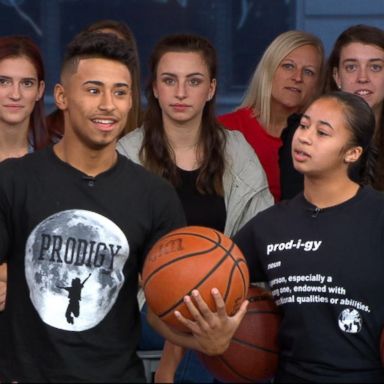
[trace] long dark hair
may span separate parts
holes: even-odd
[[[208,68],[211,80],[216,79],[217,69],[217,59],[215,49],[209,41],[201,36],[186,34],[164,36],[155,46],[150,59],[150,75],[146,90],[148,103],[144,118],[144,139],[140,154],[140,159],[146,168],[168,179],[172,184],[177,186],[179,182],[178,174],[174,154],[167,140],[163,125],[161,108],[153,92],[153,85],[156,80],[157,67],[163,55],[169,52],[195,52],[200,54]],[[211,194],[215,193],[223,195],[222,178],[225,166],[224,154],[225,146],[225,134],[224,129],[217,121],[215,115],[215,94],[211,99],[206,102],[202,115],[201,130],[199,145],[202,149],[203,157],[196,184],[198,190],[202,193]]]
[[[325,92],[334,91],[338,89],[338,87],[333,77],[334,68],[338,68],[340,63],[341,50],[347,45],[355,42],[380,47],[384,52],[384,32],[382,29],[372,26],[360,24],[350,27],[341,33],[337,39],[327,61],[326,78],[324,88]],[[384,101],[378,124],[379,129],[375,130],[373,142],[377,152],[376,170],[375,171],[376,176],[374,180],[372,180],[372,185],[377,189],[384,190]]]
[[[30,61],[36,70],[38,82],[44,81],[45,77],[44,67],[42,57],[39,49],[32,39],[26,36],[13,35],[13,36],[0,37],[0,61],[9,58],[14,58],[25,57]],[[31,143],[35,149],[40,149],[46,146],[49,142],[49,136],[45,122],[44,99],[43,95],[35,104],[34,108],[30,117],[29,132],[32,141]]]

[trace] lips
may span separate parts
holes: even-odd
[[[301,93],[301,89],[294,87],[285,87],[286,89],[292,92],[297,93]]]
[[[373,92],[369,90],[365,89],[360,89],[362,90],[358,90],[353,93],[361,97],[367,96],[372,94]]]
[[[116,119],[112,118],[108,117],[110,118],[94,118],[90,120],[97,126],[98,130],[99,129],[103,131],[110,131],[114,128],[117,121]]]
[[[189,108],[189,105],[183,104],[172,104],[171,106],[174,110],[179,111],[184,111]]]
[[[293,153],[293,156],[294,160],[299,161],[297,162],[302,162],[306,160],[311,157],[308,153],[305,152],[300,150],[294,149],[292,153]]]
[[[5,108],[13,110],[18,110],[24,108],[24,106],[23,105],[13,104],[7,104],[9,105],[4,105]]]

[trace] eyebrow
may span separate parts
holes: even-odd
[[[287,62],[293,63],[297,65],[297,62],[294,60],[290,58],[285,58],[283,59],[282,59],[280,63],[283,63],[289,61]],[[316,69],[316,65],[311,64],[307,64],[302,66],[305,68],[312,68]]]
[[[104,86],[104,83],[100,81],[94,80],[88,80],[83,83],[83,85],[91,84],[92,85],[100,86]],[[114,86],[117,87],[125,87],[130,88],[130,86],[126,83],[114,83]]]
[[[321,125],[325,125],[332,129],[333,130],[334,130],[333,126],[328,122],[324,120],[319,120],[319,122]],[[311,120],[309,116],[305,114],[303,114],[302,117],[303,118],[310,120]]]
[[[193,72],[195,73],[188,74],[187,77],[200,76],[204,77],[205,75],[203,73],[197,72]],[[159,75],[161,76],[171,76],[176,77],[177,75],[173,73],[165,72],[164,72]]]
[[[21,80],[37,81],[37,78],[35,77],[22,77]],[[11,80],[14,78],[9,76],[3,75],[1,75],[0,73],[0,78]]]
[[[358,62],[359,60],[360,59],[352,58],[347,58],[343,60],[342,63],[349,62]],[[374,61],[379,61],[384,62],[384,59],[382,58],[372,58],[368,60],[369,62]]]

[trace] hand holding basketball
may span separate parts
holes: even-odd
[[[215,355],[223,353],[228,347],[233,335],[241,322],[246,313],[247,309],[248,301],[244,301],[235,315],[229,317],[226,311],[224,301],[218,290],[215,287],[212,292],[216,305],[217,312],[212,312],[200,295],[195,289],[192,293],[193,300],[186,295],[185,302],[189,310],[195,321],[189,319],[184,317],[177,311],[176,316],[186,327],[190,329],[193,334],[197,344],[193,349],[203,352],[208,355]],[[195,306],[193,301],[196,302],[197,307]]]
[[[240,250],[232,240],[218,231],[210,228],[197,226],[190,226],[177,229],[160,238],[152,247],[146,258],[143,270],[143,287],[148,305],[155,314],[169,326],[181,331],[187,332],[196,331],[196,323],[202,328],[216,325],[211,322],[219,322],[236,313],[246,298],[249,282],[249,274],[245,259]],[[199,295],[195,297],[195,306],[190,298],[191,293],[198,290]],[[221,295],[219,299],[211,294],[213,288],[217,289]],[[218,312],[221,320],[212,314],[217,311],[217,305],[224,307]],[[192,321],[178,321],[187,318]],[[174,317],[177,312],[178,318]]]

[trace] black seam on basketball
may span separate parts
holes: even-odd
[[[227,258],[230,251],[222,247],[225,251],[225,253],[223,256],[216,264],[205,276],[202,280],[200,280],[198,284],[190,289],[186,294],[188,294],[195,289],[196,289],[202,285],[220,266],[226,259]],[[183,302],[183,298],[185,295],[182,298],[167,310],[164,312],[158,315],[161,318],[167,315],[172,311],[180,304]]]
[[[233,267],[231,269],[228,280],[226,287],[226,289],[223,296],[223,300],[226,301],[227,297],[228,297],[231,285],[234,272],[236,268],[234,264]]]
[[[170,260],[169,262],[164,264],[160,267],[152,272],[147,278],[144,284],[143,289],[149,281],[153,275],[163,268],[175,262],[183,259],[186,258],[203,254],[209,252],[218,247],[223,248],[220,243],[221,237],[216,231],[213,231],[219,239],[215,241],[209,237],[202,235],[194,233],[186,232],[170,233],[170,234],[163,237],[164,240],[170,238],[174,236],[187,235],[199,237],[214,243],[214,247],[194,253],[188,254],[175,259]]]
[[[186,258],[188,258],[201,255],[211,251],[217,248],[217,246],[215,246],[198,252],[187,254],[171,260],[166,263],[163,264],[148,275],[143,286],[144,290],[146,286],[150,281],[153,276],[154,275],[161,270],[170,265]]]
[[[209,241],[213,242],[218,245],[220,245],[220,243],[218,243],[210,237],[197,233],[189,232],[178,232],[176,233],[171,233],[163,237],[164,240],[175,236],[186,235],[194,236],[202,238]],[[221,240],[221,236],[217,231],[213,230],[211,231],[217,236],[219,240]]]
[[[247,342],[233,337],[231,341],[231,343],[234,342],[241,345],[246,346],[251,348],[275,354],[276,354],[280,353],[278,351],[263,347],[253,344]]]
[[[226,368],[234,374],[241,378],[242,379],[248,382],[252,382],[255,381],[251,378],[249,378],[241,374],[231,366],[227,363],[227,362],[223,357],[222,355],[217,356],[217,357],[223,364]]]
[[[217,237],[216,241],[209,237],[196,233],[187,232],[183,232],[171,233],[165,236],[164,239],[169,239],[175,236],[187,235],[199,237],[213,243],[215,247],[203,251],[185,255],[176,259],[171,260],[155,270],[147,277],[144,283],[143,288],[145,291],[145,288],[155,274],[159,271],[167,266],[176,262],[183,259],[191,257],[200,255],[207,252],[211,251],[216,248],[220,248],[226,252],[222,258],[197,285],[186,292],[184,296],[188,294],[193,290],[196,289],[204,283],[217,269],[225,260],[228,256],[234,261],[234,266],[238,268],[243,282],[243,292],[246,292],[247,286],[243,272],[239,266],[240,263],[246,263],[244,259],[239,260],[234,258],[231,252],[235,246],[235,243],[232,241],[228,250],[221,243],[222,235],[223,234],[217,231],[213,230],[212,231]],[[158,315],[160,318],[167,315],[176,308],[179,304],[183,302],[183,296],[180,300],[163,313]],[[228,283],[226,295],[224,295],[224,301],[228,295],[229,285]]]
[[[248,287],[243,271],[240,267],[239,264],[243,263],[245,264],[247,269],[248,269],[248,266],[245,260],[246,259],[235,259],[232,254],[228,255],[231,257],[234,262],[234,264],[238,269],[240,273],[243,283],[243,291],[246,292]],[[235,246],[236,245],[233,241],[231,251]]]

